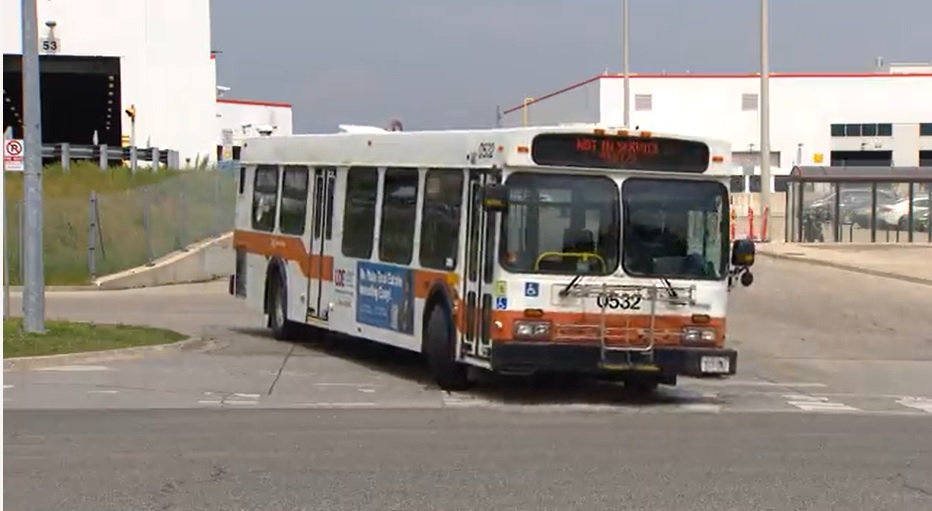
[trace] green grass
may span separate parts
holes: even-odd
[[[158,173],[142,168],[134,175],[128,167],[114,167],[104,172],[95,164],[87,162],[73,162],[67,173],[60,164],[45,166],[43,170],[43,197],[49,199],[74,198],[87,198],[93,189],[100,194],[119,192],[143,186],[155,184],[178,176],[182,171],[160,169]],[[7,172],[4,177],[5,186],[4,197],[10,199],[18,199],[23,197],[23,174],[19,172]]]
[[[22,318],[10,318],[3,321],[3,358],[50,355],[69,353],[89,352],[123,348],[166,344],[183,340],[186,336],[170,330],[124,325],[99,324],[49,320],[45,322],[46,332],[41,334],[25,333],[22,328]]]
[[[235,196],[235,181],[232,173],[200,170],[175,171],[161,169],[158,173],[142,168],[134,175],[127,168],[119,167],[103,171],[92,164],[76,162],[66,174],[59,165],[46,167],[43,177],[43,253],[46,285],[76,285],[89,283],[94,278],[145,264],[197,241],[228,231],[232,228]],[[7,245],[11,285],[21,285],[21,260],[22,174],[5,175],[5,205],[7,221]],[[95,273],[91,274],[89,262],[90,222],[96,220],[99,233],[95,243]],[[91,213],[90,197],[92,190],[97,192],[96,212]],[[144,219],[148,207],[148,227]]]

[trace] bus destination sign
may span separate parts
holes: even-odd
[[[537,135],[532,142],[531,153],[532,160],[538,165],[576,167],[585,167],[670,172],[703,173],[709,167],[710,151],[708,145],[702,142],[674,138],[625,136],[561,133]]]

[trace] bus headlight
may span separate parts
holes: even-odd
[[[550,323],[545,321],[515,321],[513,328],[513,334],[516,339],[546,339],[550,337],[551,327]]]
[[[710,343],[715,341],[716,335],[715,329],[711,328],[689,327],[685,327],[682,331],[682,339],[684,343]]]

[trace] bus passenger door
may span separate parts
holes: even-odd
[[[498,182],[498,177],[486,170],[468,170],[467,203],[466,214],[465,273],[461,279],[462,285],[461,294],[464,298],[465,316],[465,330],[461,335],[461,355],[487,359],[491,356],[490,324],[492,311],[496,305],[493,296],[493,273],[496,255],[496,215],[488,213],[481,205],[481,190],[484,184]]]
[[[332,229],[333,197],[336,173],[334,168],[315,168],[314,173],[314,194],[310,251],[309,256],[310,278],[308,282],[308,317],[322,321],[328,321],[330,309],[330,298],[333,270],[333,262],[330,245]]]

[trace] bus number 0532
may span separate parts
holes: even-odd
[[[601,308],[631,310],[640,310],[641,306],[642,296],[636,293],[623,293],[606,296],[599,296],[597,299],[597,305]]]

